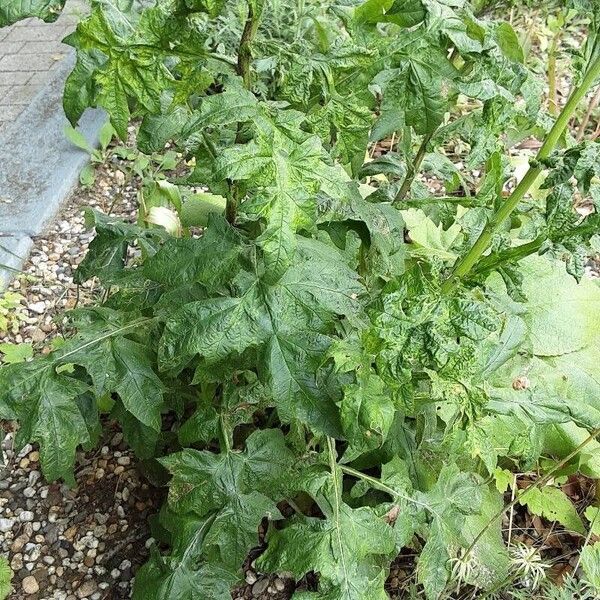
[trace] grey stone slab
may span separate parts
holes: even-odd
[[[21,104],[23,105],[28,104],[32,100],[42,86],[33,84],[26,84],[21,86],[14,86],[2,97],[0,97],[0,105],[17,105]]]
[[[23,42],[10,42],[0,41],[0,56],[5,56],[18,53],[24,46],[26,44]]]
[[[51,41],[60,39],[65,29],[61,26],[57,26],[51,25],[50,26],[30,27],[12,27],[4,41],[9,42]]]
[[[16,71],[21,72],[45,71],[52,68],[58,60],[62,60],[62,56],[58,54],[41,54],[35,55],[13,54],[0,58],[0,71],[5,72]]]
[[[31,72],[0,72],[0,86],[6,86],[23,85],[29,81],[33,76]]]
[[[52,41],[31,41],[24,43],[19,51],[20,54],[48,54],[65,53],[65,46],[58,40],[54,40]]]
[[[23,105],[10,105],[0,107],[0,124],[7,123],[11,121],[14,121],[23,110]]]
[[[11,235],[0,232],[0,290],[4,289],[10,281],[21,269],[30,252],[33,245],[33,241],[28,235]]]
[[[67,124],[62,108],[62,93],[65,79],[73,65],[75,55],[70,55],[56,72],[52,80],[41,90],[33,101],[14,122],[4,127],[0,133],[0,197],[9,201],[0,204],[0,231],[6,233],[36,235],[42,232],[44,228],[78,180],[79,172],[89,159],[88,154],[74,146],[64,136],[64,129]],[[93,146],[97,142],[97,133],[106,118],[103,111],[87,111],[81,120],[80,129]]]

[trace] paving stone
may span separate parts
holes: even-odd
[[[32,99],[37,93],[41,86],[32,84],[28,84],[21,86],[13,86],[7,94],[2,97],[0,93],[0,105],[24,105],[30,103]]]
[[[64,53],[66,48],[59,40],[54,40],[50,41],[31,41],[24,43],[19,51],[20,55],[37,54],[49,54]],[[2,45],[0,42],[0,49]]]
[[[33,77],[39,73],[32,74],[29,72],[0,72],[0,86],[6,86],[23,85],[29,81]]]
[[[2,229],[9,233],[39,234],[77,181],[79,171],[89,158],[88,154],[73,146],[64,136],[64,128],[68,123],[62,108],[62,95],[65,79],[74,64],[74,55],[70,54],[44,88],[16,121],[4,127],[0,134],[0,195],[10,202],[0,202],[0,221]],[[95,144],[97,132],[106,118],[101,111],[89,111],[81,120],[82,133],[87,136],[91,144]]]
[[[6,56],[11,54],[15,54],[21,50],[25,46],[25,42],[20,42],[0,41],[0,56]]]
[[[31,55],[14,54],[5,56],[0,59],[0,70],[5,72],[10,71],[26,72],[39,71],[46,71],[50,69],[55,65],[58,55],[49,54]]]
[[[10,122],[17,118],[21,113],[23,109],[23,105],[8,105],[6,106],[2,106],[2,109],[0,111],[0,125],[5,125]]]
[[[16,271],[20,269],[24,261],[27,257],[32,247],[33,243],[31,238],[22,234],[10,235],[0,233],[0,289],[3,289],[14,275]]]
[[[63,27],[42,26],[40,27],[13,27],[4,40],[8,42],[20,42],[43,41],[60,40],[64,30]]]
[[[72,53],[72,49],[61,43],[62,38],[73,30],[77,21],[89,8],[86,0],[67,0],[66,8],[55,23],[45,23],[36,18],[25,19],[5,28],[0,28],[0,103],[2,107],[0,111],[0,131],[4,131],[10,123],[17,119],[28,103],[32,101],[41,86],[46,85],[65,57]],[[4,86],[12,86],[13,90],[2,89]]]

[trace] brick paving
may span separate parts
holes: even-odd
[[[53,76],[55,71],[72,49],[61,43],[62,39],[73,30],[79,15],[85,11],[85,3],[81,0],[68,0],[64,12],[55,23],[45,23],[35,18],[27,19],[5,28],[0,28],[0,135],[8,124],[14,121],[42,88]]]

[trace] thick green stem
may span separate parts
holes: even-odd
[[[251,63],[251,47],[259,26],[259,14],[255,13],[254,4],[251,0],[248,4],[248,13],[244,28],[242,33],[238,50],[237,73],[242,77],[245,89],[251,90],[252,86]],[[238,195],[239,191],[237,186],[234,184],[230,186],[230,191],[227,198],[225,211],[227,221],[233,225],[236,220],[239,201]],[[240,128],[238,124],[238,133],[236,137],[236,143],[239,143],[240,132]]]
[[[245,87],[250,90],[252,86],[251,67],[251,46],[257,31],[259,23],[259,15],[255,14],[254,6],[252,2],[248,2],[248,14],[242,34],[239,47],[237,68],[238,74],[242,77]]]
[[[424,137],[419,148],[412,164],[407,167],[407,172],[402,184],[397,194],[394,199],[393,204],[395,205],[402,201],[410,190],[413,182],[420,169],[422,163],[427,150],[427,147],[432,138],[434,132],[431,132]]]
[[[477,274],[484,274],[493,270],[506,263],[513,263],[539,251],[546,238],[544,235],[524,244],[506,249],[496,254],[492,254],[482,259],[472,271]]]
[[[524,197],[543,170],[540,163],[549,157],[557,145],[578,105],[600,75],[600,58],[597,58],[591,65],[579,86],[574,89],[568,101],[561,112],[526,174],[510,196],[492,217],[475,243],[471,248],[455,265],[450,276],[444,283],[441,288],[442,293],[448,293],[453,289],[460,279],[465,277],[473,268],[482,255],[488,248],[494,236]]]

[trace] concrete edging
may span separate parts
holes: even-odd
[[[62,108],[62,97],[64,82],[74,64],[74,53],[70,53],[43,88],[37,94],[31,103],[14,122],[6,127],[0,136],[0,290],[4,289],[13,277],[22,267],[33,245],[33,238],[42,233],[77,183],[80,171],[89,159],[88,153],[74,146],[65,136],[64,128],[68,123]],[[88,110],[80,120],[79,129],[92,146],[96,146],[98,133],[107,118],[102,110]]]

